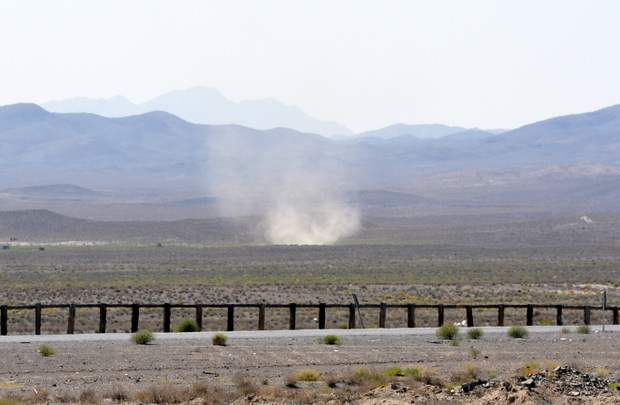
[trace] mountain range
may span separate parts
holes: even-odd
[[[295,106],[287,106],[272,98],[257,100],[246,100],[238,103],[228,100],[217,90],[202,86],[172,91],[140,104],[134,104],[122,96],[118,96],[108,99],[93,99],[79,97],[58,101],[51,101],[40,105],[49,112],[68,113],[89,113],[112,118],[131,116],[154,111],[162,111],[167,112],[189,122],[201,124],[218,125],[235,124],[251,128],[264,130],[276,128],[289,128],[300,132],[311,133],[341,139],[354,138],[374,138],[387,139],[407,135],[411,135],[421,139],[447,136],[466,137],[481,137],[501,133],[505,130],[491,130],[469,129],[438,124],[420,124],[416,125],[396,124],[387,127],[355,134],[343,125],[333,122],[324,122],[310,116]]]
[[[56,201],[59,209],[88,201],[99,205],[119,201],[126,206],[133,204],[142,215],[146,206],[158,206],[158,214],[172,207],[201,210],[199,215],[216,215],[215,206],[224,204],[239,214],[251,214],[262,206],[274,205],[285,196],[309,205],[326,203],[328,195],[367,211],[396,214],[409,210],[442,209],[452,211],[481,207],[527,207],[551,210],[614,210],[620,197],[620,105],[588,113],[553,118],[509,131],[497,133],[456,128],[441,137],[421,139],[410,133],[385,137],[375,133],[336,139],[285,128],[262,130],[236,125],[211,125],[191,123],[172,114],[158,111],[117,118],[110,118],[88,113],[52,113],[32,103],[0,107],[0,170],[0,209],[28,206],[24,201]]]
[[[351,135],[352,131],[342,125],[332,122],[323,122],[306,114],[296,106],[285,105],[272,98],[268,98],[260,100],[246,100],[238,103],[228,100],[217,90],[201,86],[197,86],[189,89],[173,91],[139,104],[134,104],[122,96],[118,96],[108,99],[92,99],[80,97],[59,101],[54,101],[41,104],[42,107],[51,112],[67,113],[82,112],[91,113],[107,117],[123,117],[142,114],[153,111],[165,111],[192,123],[216,125],[236,124],[252,128],[265,130],[281,127],[289,128],[302,132],[321,134],[325,136],[342,135]]]

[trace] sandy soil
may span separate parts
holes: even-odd
[[[487,388],[480,386],[470,393],[463,393],[460,388],[443,389],[420,382],[395,378],[384,388],[369,390],[357,390],[345,401],[332,401],[364,404],[445,403],[584,403],[620,404],[620,391],[597,391],[590,396],[553,385],[539,383],[534,387],[526,387],[516,380],[520,368],[529,362],[538,363],[538,372],[564,364],[607,381],[617,381],[620,377],[620,340],[618,332],[594,332],[590,334],[532,333],[527,339],[510,339],[503,333],[488,333],[479,340],[460,339],[458,345],[437,339],[433,334],[421,335],[408,334],[371,336],[360,331],[354,335],[343,335],[343,345],[332,346],[319,343],[316,337],[333,331],[317,331],[314,335],[289,337],[273,336],[247,337],[240,332],[227,333],[229,340],[227,346],[213,346],[208,333],[172,339],[161,336],[150,345],[135,345],[128,340],[106,341],[49,342],[56,354],[45,357],[37,352],[42,341],[9,342],[0,338],[0,398],[12,394],[32,397],[34,392],[43,392],[42,403],[68,402],[67,398],[78,398],[85,390],[93,390],[101,398],[111,397],[114,391],[123,390],[129,397],[154,386],[186,387],[198,382],[233,390],[239,375],[247,375],[264,390],[277,387],[280,394],[271,393],[265,402],[282,403],[290,388],[285,388],[287,375],[303,369],[314,369],[331,376],[343,387],[352,371],[360,367],[382,370],[392,366],[423,366],[446,385],[460,372],[472,364],[479,368],[477,377],[491,382]],[[240,403],[255,402],[262,394],[254,393],[235,400]],[[312,399],[298,399],[290,403],[315,403]],[[474,359],[472,347],[480,352]],[[327,401],[323,398],[315,402]]]

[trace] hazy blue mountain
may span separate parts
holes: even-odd
[[[108,99],[91,99],[83,97],[77,97],[60,101],[53,101],[42,104],[42,107],[51,112],[66,113],[74,113],[79,112],[96,114],[107,117],[121,117],[140,114],[144,112],[139,106],[134,104],[122,96],[118,96]]]
[[[496,133],[491,132],[478,129],[470,129],[460,132],[454,133],[444,136],[445,139],[454,140],[468,140],[481,139],[496,135]]]
[[[34,198],[41,197],[50,198],[50,197],[62,199],[89,198],[96,198],[102,194],[89,189],[69,184],[52,184],[50,185],[32,186],[9,188],[0,191],[0,193],[10,195],[11,197],[24,198]]]
[[[269,129],[281,127],[289,128],[302,132],[314,133],[326,136],[341,135],[351,135],[351,131],[342,125],[332,122],[324,122],[309,116],[295,106],[287,106],[272,98],[261,100],[244,101],[237,103],[228,100],[220,93],[213,89],[199,86],[183,90],[173,91],[137,105],[120,96],[109,99],[100,99],[74,98],[62,101],[54,101],[42,104],[45,109],[51,112],[67,113],[72,112],[82,112],[91,113],[107,117],[124,117],[154,111],[165,111],[193,123],[216,125],[235,124],[257,129]]]
[[[589,113],[554,118],[496,135],[476,131],[458,132],[439,138],[421,139],[410,133],[386,139],[374,137],[338,140],[284,128],[259,130],[237,125],[203,125],[190,123],[172,114],[160,111],[119,118],[109,118],[87,113],[51,113],[31,103],[0,107],[0,171],[0,191],[20,187],[71,184],[97,191],[130,193],[138,202],[157,194],[173,193],[169,201],[207,201],[200,198],[224,198],[239,204],[255,195],[276,195],[279,185],[286,184],[290,190],[314,189],[309,195],[301,193],[297,198],[309,203],[327,193],[325,184],[329,183],[340,192],[353,193],[352,202],[361,206],[377,206],[389,209],[405,206],[428,206],[447,199],[475,204],[547,202],[552,198],[554,190],[574,197],[570,204],[577,205],[597,200],[597,192],[607,204],[613,204],[620,191],[620,105]],[[67,196],[79,189],[55,188],[21,190]]]
[[[456,133],[466,131],[466,129],[461,127],[455,127],[438,124],[406,125],[408,124],[396,124],[383,128],[364,132],[357,135],[357,137],[364,138],[371,137],[385,139],[393,138],[408,135],[421,139],[432,138],[439,138]]]

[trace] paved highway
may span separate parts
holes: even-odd
[[[391,336],[417,336],[434,335],[438,328],[387,328],[383,329],[373,328],[371,329],[323,329],[256,331],[245,331],[223,332],[231,339],[262,339],[308,337],[320,337],[330,334],[336,334],[341,337],[356,336],[368,336],[372,337]],[[125,341],[129,339],[130,333],[108,333],[106,334],[44,335],[16,335],[0,336],[0,343],[47,342]],[[156,339],[160,340],[189,339],[209,339],[215,332],[195,332],[193,333],[156,333]],[[561,333],[561,328],[568,327],[574,331],[577,326],[528,326],[527,329],[532,333]],[[505,334],[510,327],[481,327],[485,334]],[[606,325],[604,328],[606,332],[620,332],[620,325]],[[591,333],[601,333],[604,327],[600,325],[591,325]],[[467,328],[462,327],[461,332],[466,332]]]

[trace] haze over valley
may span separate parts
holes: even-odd
[[[365,217],[423,216],[432,214],[498,212],[513,216],[516,212],[535,212],[583,214],[614,211],[620,194],[620,105],[576,115],[556,117],[508,131],[487,131],[440,125],[396,125],[356,135],[324,136],[277,126],[262,130],[234,124],[216,125],[191,123],[163,110],[114,118],[83,112],[52,113],[34,104],[19,104],[0,107],[1,164],[4,175],[0,183],[0,209],[48,208],[61,214],[101,220],[144,220],[257,216],[261,219],[252,231],[277,244],[324,244],[357,234]],[[197,93],[208,92],[203,87],[159,97],[161,105],[192,106]],[[292,107],[290,117],[280,110],[272,115],[291,123],[301,111]],[[69,108],[70,102],[54,104],[58,109]],[[176,104],[166,101],[170,96]]]

